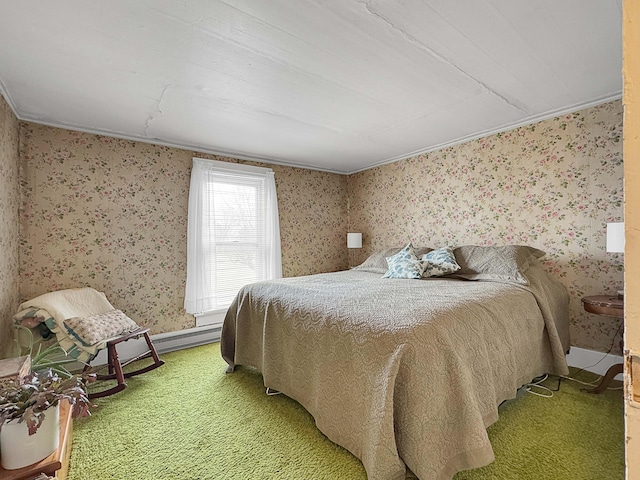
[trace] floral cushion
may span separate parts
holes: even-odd
[[[384,274],[388,269],[388,264],[386,259],[402,250],[402,247],[391,247],[377,252],[368,257],[363,263],[353,268],[353,270],[357,270],[374,273]],[[431,248],[425,247],[414,247],[414,251],[417,257],[432,250]]]
[[[450,247],[442,247],[422,255],[421,260],[423,268],[423,276],[424,278],[439,276],[450,274],[460,270],[460,267],[456,261],[453,251]]]
[[[422,264],[416,255],[413,247],[410,242],[406,247],[401,250],[396,254],[386,258],[388,269],[382,278],[395,278],[418,279],[422,277]]]
[[[76,338],[84,345],[93,345],[99,342],[136,330],[139,326],[120,310],[114,310],[103,314],[95,315],[88,317],[76,317],[64,320],[64,325],[70,335]]]

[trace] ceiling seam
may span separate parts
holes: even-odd
[[[167,92],[172,86],[174,85],[170,84],[165,86],[162,92],[155,105],[155,111],[150,112],[145,122],[145,126],[143,132],[144,136],[150,138],[148,131],[151,126],[150,124],[152,120],[154,120],[158,116],[162,116],[163,114],[161,107],[161,105]]]
[[[406,39],[420,49],[426,52],[433,57],[451,66],[464,77],[481,86],[481,88],[498,98],[508,105],[516,109],[520,112],[526,115],[530,115],[530,112],[521,107],[491,88],[482,81],[466,72],[456,64],[456,63],[427,46],[411,35],[395,25],[385,16],[373,10],[367,1],[360,2],[371,15],[381,20],[394,30],[400,33]]]
[[[513,31],[517,32],[520,37],[531,49],[533,53],[538,59],[542,63],[547,66],[556,80],[561,84],[567,94],[571,92],[571,87],[564,80],[564,79],[557,75],[555,69],[549,67],[549,66],[545,60],[537,54],[536,48],[522,35],[517,27],[496,7],[492,0],[485,0],[485,3],[489,3],[493,10],[496,15],[500,15],[502,19],[506,22],[512,27]],[[561,30],[560,28],[557,30]]]
[[[280,58],[253,47],[247,44],[232,40],[230,37],[221,36],[202,25],[197,25],[202,22],[202,17],[194,22],[186,22],[173,16],[169,16],[184,24],[188,24],[193,30],[232,44],[238,48],[245,50],[275,63],[283,67],[309,77],[329,84],[350,94],[354,94],[369,102],[381,103],[387,106],[396,107],[393,103],[381,100],[377,97],[358,89],[340,82],[334,81],[326,77],[307,69],[297,67],[292,63],[283,62]],[[309,46],[342,63],[346,63],[345,59],[335,55],[331,52],[314,44],[307,42],[302,38],[295,35],[279,27],[237,7],[221,1],[225,5],[265,25]],[[421,97],[417,92],[411,91],[410,93],[424,101],[429,101]],[[397,88],[392,82],[384,82]],[[369,71],[372,75],[376,72]]]

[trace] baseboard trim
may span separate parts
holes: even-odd
[[[222,325],[208,325],[206,326],[198,327],[152,335],[151,338],[158,354],[162,354],[177,350],[189,348],[219,341],[221,336]],[[118,356],[122,359],[129,359],[144,353],[147,349],[144,337],[139,339],[126,341],[118,345]],[[96,357],[91,363],[91,365],[102,365],[107,363],[107,354],[106,349],[100,351]]]
[[[208,325],[182,330],[154,335],[150,336],[158,353],[166,353],[172,351],[198,346],[219,341],[221,336],[222,324]]]
[[[603,376],[612,365],[623,362],[623,358],[619,356],[572,346],[569,353],[566,358],[569,366],[583,369]],[[619,374],[616,378],[616,380],[623,380],[622,374]]]

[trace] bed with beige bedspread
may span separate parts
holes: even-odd
[[[402,479],[412,471],[420,480],[450,479],[459,471],[486,465],[495,458],[485,429],[498,419],[498,404],[515,396],[519,387],[544,373],[568,374],[565,353],[569,348],[567,291],[538,265],[526,269],[527,286],[516,282],[470,281],[448,277],[419,280],[388,279],[370,271],[355,270],[255,283],[242,289],[228,311],[223,328],[221,350],[231,372],[237,365],[253,366],[262,373],[265,386],[281,392],[297,401],[312,414],[319,429],[331,440],[349,450],[362,461],[370,480]]]

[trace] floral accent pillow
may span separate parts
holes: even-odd
[[[386,258],[387,263],[389,268],[382,278],[393,278],[418,279],[422,277],[422,263],[418,258],[411,243],[410,243],[396,254]]]
[[[453,273],[457,271],[461,268],[456,261],[453,251],[450,247],[442,247],[425,254],[421,257],[421,261],[423,268],[423,277],[425,278],[445,275]]]
[[[368,257],[363,263],[353,268],[352,270],[358,270],[367,272],[383,274],[387,272],[388,268],[388,264],[386,258],[398,253],[403,247],[391,247],[377,252]],[[414,252],[418,258],[423,254],[432,250],[431,248],[425,247],[414,247]]]
[[[70,336],[76,337],[84,346],[90,346],[102,341],[136,330],[138,326],[136,323],[120,310],[114,310],[109,312],[88,317],[75,317],[64,320],[64,325]]]

